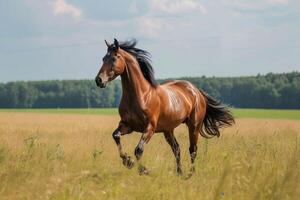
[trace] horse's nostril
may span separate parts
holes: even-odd
[[[95,81],[98,87],[102,82],[102,79],[101,78],[97,76],[95,79]]]

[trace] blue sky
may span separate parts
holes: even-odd
[[[75,0],[0,0],[0,82],[20,80],[77,79],[93,79],[101,66],[101,60],[106,50],[104,39],[112,41],[114,37],[120,40],[135,38],[139,41],[138,47],[148,50],[151,54],[157,78],[192,76],[231,76],[263,74],[270,72],[286,72],[300,70],[300,2],[296,0],[183,0],[123,0],[115,1],[87,0],[83,1]]]

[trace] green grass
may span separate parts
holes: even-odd
[[[235,117],[240,118],[259,118],[280,119],[300,119],[300,110],[292,110],[260,109],[233,109],[233,113]],[[110,115],[114,115],[118,114],[118,109],[116,108],[75,108],[65,109],[67,108],[62,109],[58,108],[59,109],[0,109],[0,112],[33,112],[42,113],[75,114],[85,114]]]
[[[300,110],[287,110],[263,109],[233,109],[234,116],[235,116],[238,118],[260,118],[279,119],[300,119]]]
[[[66,114],[90,114],[109,115],[113,115],[118,114],[118,109],[116,108],[61,108],[49,108],[37,109],[33,108],[35,109],[0,109],[0,112],[26,112],[45,113]]]

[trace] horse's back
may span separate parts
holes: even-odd
[[[179,96],[184,95],[185,98],[189,98],[191,100],[196,98],[200,96],[198,95],[201,95],[201,93],[198,88],[188,81],[182,80],[170,80],[172,81],[168,81],[162,84],[161,86],[173,91],[177,92]]]

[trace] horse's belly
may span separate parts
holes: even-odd
[[[187,108],[181,100],[179,100],[177,106],[173,107],[169,106],[165,106],[161,111],[161,113],[158,120],[157,127],[158,132],[166,131],[170,131],[174,129],[186,120],[189,115],[190,111],[189,108]]]
[[[171,131],[175,129],[177,127],[182,123],[184,122],[186,118],[185,116],[173,115],[174,116],[170,115],[172,116],[166,116],[160,117],[157,123],[156,131],[154,132],[158,132]]]

